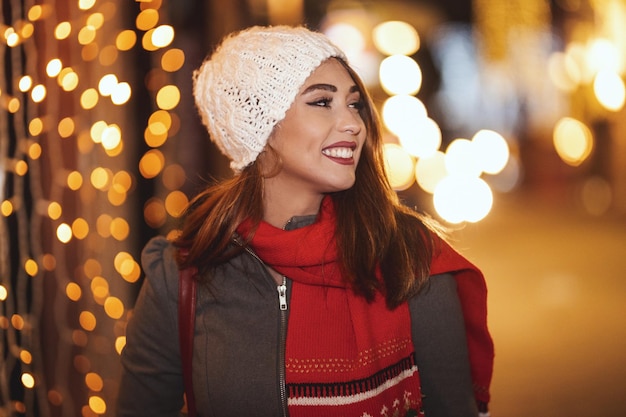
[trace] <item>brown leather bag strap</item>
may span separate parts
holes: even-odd
[[[196,268],[188,268],[180,270],[179,279],[179,290],[178,311],[180,351],[182,364],[188,416],[191,417],[196,417],[196,411],[195,398],[193,390],[192,368],[194,331],[195,327],[196,293],[196,283],[195,276],[197,272]]]

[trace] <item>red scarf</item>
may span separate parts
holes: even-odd
[[[383,296],[378,294],[373,302],[369,303],[346,286],[340,273],[334,237],[335,214],[331,198],[325,198],[316,222],[308,226],[285,232],[262,221],[251,242],[251,247],[263,261],[277,271],[293,280],[286,347],[286,377],[289,411],[291,417],[344,416],[405,416],[412,410],[412,415],[421,415],[421,395],[419,377],[414,359],[409,309],[407,302],[392,311],[388,310]],[[440,263],[435,259],[433,273],[452,271],[465,266],[459,259],[459,255],[448,250],[449,246],[444,244]],[[245,237],[252,226],[247,221],[237,229]],[[449,263],[454,269],[443,267]]]

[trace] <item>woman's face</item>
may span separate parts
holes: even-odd
[[[329,59],[321,64],[309,77],[301,88],[285,117],[276,127],[269,141],[270,146],[275,150],[282,162],[280,170],[276,176],[271,178],[271,182],[293,193],[294,197],[302,193],[321,194],[344,190],[352,187],[355,181],[355,172],[367,133],[364,122],[359,113],[362,103],[362,98],[356,84],[342,64],[335,59]]]

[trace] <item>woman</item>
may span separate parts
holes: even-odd
[[[193,389],[197,412],[203,416],[475,416],[486,410],[494,349],[486,325],[486,288],[481,273],[434,234],[422,217],[400,204],[384,173],[380,128],[374,106],[361,81],[347,63],[344,54],[324,36],[301,27],[253,27],[226,38],[212,56],[194,74],[194,94],[199,112],[213,140],[230,160],[236,176],[207,188],[189,204],[181,234],[173,244],[160,237],[149,242],[141,258],[147,275],[127,330],[127,344],[121,357],[124,368],[118,407],[119,416],[176,416],[183,405],[183,376],[177,334],[178,275],[181,269],[195,268],[198,285],[193,346]]]

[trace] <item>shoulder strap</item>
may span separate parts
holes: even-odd
[[[180,271],[179,278],[179,291],[178,310],[179,332],[179,339],[180,347],[187,407],[189,417],[196,417],[196,412],[195,399],[193,389],[192,371],[193,345],[195,322],[196,296],[196,282],[194,277],[196,274],[196,268],[187,268]]]

